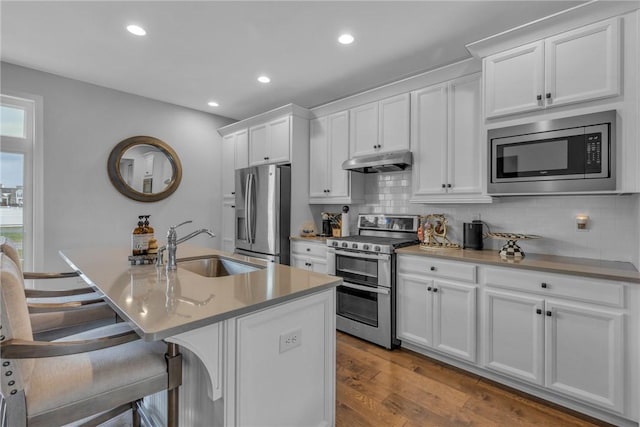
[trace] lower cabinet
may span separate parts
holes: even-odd
[[[296,240],[291,242],[291,251],[290,262],[291,266],[316,272],[327,274],[327,250],[324,242],[320,242],[308,241],[310,242]]]
[[[623,331],[624,312],[575,302],[567,302],[512,292],[486,290],[484,294],[486,310],[483,337],[485,351],[484,363],[487,368],[530,382],[620,413],[623,409],[624,360]]]
[[[397,337],[418,346],[434,349],[461,359],[472,362],[476,362],[476,300],[477,286],[405,273],[398,271],[396,292],[397,298]]]
[[[403,346],[454,365],[617,425],[635,425],[639,417],[640,386],[635,379],[639,371],[640,303],[640,290],[637,285],[576,275],[500,266],[405,253],[401,250],[397,257],[396,290],[396,334]]]

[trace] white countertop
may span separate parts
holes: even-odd
[[[178,261],[182,258],[212,255],[216,255],[238,261],[267,267],[256,271],[220,277],[204,277],[182,268],[179,263],[176,271],[167,273],[164,267],[157,268],[153,265],[130,265],[127,258],[130,253],[129,248],[95,248],[63,250],[59,253],[74,270],[81,272],[83,279],[91,286],[102,292],[110,306],[147,341],[154,341],[284,302],[288,300],[334,287],[341,282],[341,278],[268,262],[254,258],[231,254],[217,250],[184,244],[178,247],[177,253]]]

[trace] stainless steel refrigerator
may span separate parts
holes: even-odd
[[[290,165],[264,165],[237,170],[235,177],[235,241],[236,253],[265,259],[282,264],[289,265],[289,255],[291,183],[291,170]]]

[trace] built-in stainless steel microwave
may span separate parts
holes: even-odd
[[[616,110],[603,112],[488,130],[489,164],[488,194],[495,195],[533,194],[616,191],[615,168],[615,142]]]

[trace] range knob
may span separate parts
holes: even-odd
[[[364,245],[363,246],[363,250],[369,250],[370,248],[371,247],[367,244],[366,244]]]
[[[352,246],[353,249],[357,249],[358,248],[358,244],[357,243],[353,243]]]
[[[333,241],[332,244],[332,246],[336,247],[338,246],[338,242],[337,241]]]
[[[374,247],[374,251],[380,252],[379,251],[381,250],[380,246],[376,246]]]
[[[348,248],[348,243],[344,242],[343,244],[342,242],[342,247],[344,248]]]

